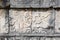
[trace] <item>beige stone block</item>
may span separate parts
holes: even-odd
[[[53,11],[50,10],[46,11],[48,10],[44,11],[42,10],[38,10],[36,11],[32,11],[32,27],[33,33],[46,33],[51,29],[46,29],[50,27],[48,26],[55,26],[53,24],[55,23],[52,23],[55,21],[52,21],[54,19],[54,17],[53,13],[50,13]],[[51,23],[51,21],[53,22]]]
[[[60,33],[60,10],[56,10],[56,14],[55,25],[55,31],[58,33]]]
[[[2,9],[0,9],[0,33],[7,33],[8,30],[6,29],[8,28],[6,24],[8,23],[4,22],[7,20],[5,18],[6,10]]]
[[[22,10],[10,10],[10,14],[9,15],[12,19],[10,23],[12,25],[14,25],[9,27],[14,28],[12,27],[16,28],[10,31],[14,31],[13,30],[20,33],[21,31],[21,33],[30,32],[30,27],[29,27],[31,23],[31,11],[27,10],[28,11]]]
[[[46,11],[48,10],[45,11],[41,10],[35,10],[37,11],[31,10],[33,11],[29,10],[15,10],[11,9],[9,12],[9,15],[11,19],[10,24],[11,31],[10,29],[11,32],[24,33],[47,33],[47,30],[48,30],[49,33],[49,30],[52,31],[52,30],[48,29],[47,28],[51,26],[55,26],[53,24],[54,20],[51,24],[51,22],[54,18],[53,19],[54,15],[50,12],[53,12],[50,10]],[[52,16],[52,17],[51,18],[51,16]]]

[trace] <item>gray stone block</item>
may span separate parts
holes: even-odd
[[[51,37],[53,38],[49,37],[12,37],[8,39],[11,40],[60,40],[60,37]]]
[[[54,8],[58,8],[59,7],[60,9],[60,0],[54,0],[53,5]]]
[[[10,7],[13,8],[32,8],[30,7],[35,8],[46,8],[50,7],[52,3],[51,4],[51,0],[10,0]]]

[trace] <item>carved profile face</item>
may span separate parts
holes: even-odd
[[[53,16],[50,10],[49,11],[45,11],[39,10],[41,11],[37,10],[36,11],[32,10],[34,11],[28,10],[13,10],[11,9],[9,13],[11,13],[9,15],[11,19],[10,22],[10,26],[11,30],[9,31],[13,32],[26,33],[31,33],[29,32],[34,33],[39,32],[37,33],[41,32],[45,32],[45,30],[43,30],[51,25],[53,25],[53,23],[55,21],[52,21],[53,20]],[[51,22],[51,21],[53,22],[52,23]],[[46,31],[47,31],[47,30],[46,29]]]

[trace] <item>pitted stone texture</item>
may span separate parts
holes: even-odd
[[[40,38],[38,37],[12,37],[8,39],[12,40],[38,40]]]
[[[51,21],[54,20],[54,16],[53,13],[51,12],[51,10],[49,10],[47,11],[47,10],[46,11],[43,11],[43,10],[36,10],[36,11],[33,10],[32,12],[31,10],[14,10],[12,9],[9,11],[9,16],[10,16],[10,30],[13,33],[13,32],[17,32],[17,33],[47,33],[48,32],[49,33],[49,32],[52,32],[52,30],[50,30],[51,29],[50,26],[52,26],[53,27],[54,26],[54,21]],[[50,29],[49,28],[50,28]]]
[[[60,0],[54,0],[53,5],[54,3],[53,7],[56,8],[60,7]]]
[[[12,37],[8,39],[11,40],[60,40],[60,37],[52,37],[54,38],[48,37]]]
[[[36,8],[47,8],[52,7],[56,8],[60,7],[60,0],[10,0],[10,4],[11,6],[9,7],[16,8],[31,8],[29,7]]]
[[[59,40],[60,38],[56,37],[51,37],[53,38],[49,37],[42,37],[41,40]]]
[[[5,18],[6,10],[2,9],[0,9],[0,33],[7,33],[7,28],[8,28],[6,24],[8,23],[4,22],[7,20]]]
[[[51,26],[53,27],[54,25],[54,21],[51,20],[54,20],[54,15],[51,10],[44,10],[46,11],[40,10],[35,10],[37,11],[32,11],[32,27],[33,33],[47,33],[48,31],[48,33],[53,31],[54,30],[50,30],[51,28],[49,30],[50,25]]]
[[[46,8],[50,7],[52,3],[51,4],[51,0],[10,0],[10,4],[11,6],[9,7],[14,8],[30,8],[30,7],[34,8],[38,8],[42,7],[45,8],[46,6]]]
[[[56,10],[56,15],[55,26],[55,31],[58,33],[60,33],[60,10]]]
[[[11,31],[15,31],[21,33],[19,32],[24,33],[26,32],[27,33],[28,32],[29,33],[31,29],[30,29],[29,25],[30,27],[31,21],[31,11],[19,10],[10,10],[10,14],[9,15],[12,19],[10,22],[11,26],[9,27],[11,27]]]

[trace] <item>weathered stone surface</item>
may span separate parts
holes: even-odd
[[[54,0],[53,5],[54,8],[58,8],[59,7],[60,9],[60,0]]]
[[[11,18],[12,19],[10,23],[11,24],[10,28],[11,26],[11,30],[12,32],[14,28],[14,31],[23,33],[28,32],[32,31],[31,30],[29,26],[30,26],[31,22],[31,11],[19,10],[10,10],[10,14],[9,15]]]
[[[2,9],[0,9],[0,33],[7,33],[7,27],[8,29],[7,24],[5,21],[7,20],[5,18],[6,10]]]
[[[43,8],[47,7],[47,8],[51,6],[52,3],[51,0],[10,0],[10,7],[13,8],[31,8],[29,7],[38,8],[43,7]]]
[[[52,28],[54,25],[54,20],[53,22],[54,18],[54,15],[51,10],[46,11],[48,10],[42,11],[44,10],[38,10],[34,11],[33,9],[33,11],[29,10],[15,10],[11,9],[9,12],[10,20],[10,27],[11,31],[10,29],[11,32],[24,33],[47,33],[48,31],[48,33],[52,32]],[[50,26],[51,26],[51,27],[50,28]]]
[[[51,37],[53,38],[47,37],[43,37],[43,40],[59,40],[60,38],[58,37]],[[41,38],[41,40],[42,40],[42,39]]]
[[[54,26],[54,20],[53,22],[54,18],[54,15],[51,10],[46,11],[48,10],[45,11],[41,10],[35,10],[37,11],[32,11],[32,29],[34,34],[35,32],[38,33],[38,32],[41,33],[45,33],[49,32],[48,33],[53,31],[49,30],[52,28],[49,28]],[[47,32],[47,30],[48,30],[48,31]]]
[[[9,0],[0,0],[0,8],[5,8],[3,7],[9,6]]]
[[[60,37],[51,37],[53,38],[49,37],[11,37],[10,40],[60,40]]]
[[[55,31],[58,33],[60,33],[60,10],[58,10],[56,11],[56,15],[55,26]]]
[[[13,37],[11,38],[9,39],[11,40],[39,40],[39,37]]]
[[[52,6],[52,7],[56,8],[60,7],[60,0],[10,0],[10,7],[15,8],[31,8],[29,7],[36,8],[48,8]]]

